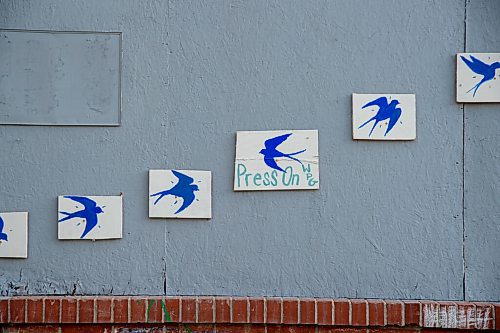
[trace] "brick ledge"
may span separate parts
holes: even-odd
[[[397,300],[329,299],[322,298],[236,297],[185,296],[175,297],[84,296],[80,297],[70,296],[33,296],[0,298],[0,324],[6,324],[13,327],[44,325],[48,328],[52,325],[97,324],[110,327],[121,326],[126,327],[131,324],[168,324],[181,324],[181,326],[210,327],[215,331],[217,325],[227,327],[237,325],[246,331],[257,331],[268,332],[270,327],[295,327],[292,331],[306,331],[329,332],[328,328],[358,328],[354,331],[365,332],[384,328],[396,331],[406,328],[425,329],[433,328],[471,330],[489,330],[500,329],[500,303]]]

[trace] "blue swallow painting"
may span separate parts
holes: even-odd
[[[104,212],[102,208],[105,208],[105,206],[99,207],[95,201],[89,198],[81,196],[63,196],[83,205],[84,209],[72,213],[61,211],[59,213],[66,215],[66,216],[57,222],[62,222],[70,220],[76,218],[81,218],[85,220],[85,228],[80,238],[82,239],[91,231],[97,226],[98,222],[98,215]]]
[[[474,90],[473,97],[475,97],[477,91],[484,83],[494,79],[496,70],[500,68],[500,62],[495,62],[488,64],[482,61],[471,55],[470,56],[470,60],[463,56],[460,56],[463,62],[475,73],[482,76],[482,79],[474,86],[465,93],[468,93]]]
[[[4,227],[5,225],[3,220],[1,216],[0,219],[0,240],[7,241],[8,241],[8,237],[6,233],[4,231]]]
[[[195,198],[195,191],[199,191],[198,185],[194,184],[194,179],[180,172],[175,170],[171,170],[172,172],[178,180],[178,181],[172,188],[152,194],[150,197],[158,197],[154,202],[155,206],[164,196],[171,195],[177,198],[182,198],[183,202],[181,206],[174,214],[177,214],[183,211],[187,208],[194,202]]]
[[[2,212],[0,218],[0,258],[27,258],[28,254],[27,248],[28,238],[28,212]]]
[[[301,150],[293,153],[284,153],[276,149],[293,134],[292,133],[288,133],[282,135],[271,138],[265,141],[264,144],[265,148],[258,152],[263,155],[265,164],[270,167],[281,172],[286,172],[276,163],[276,158],[285,157],[292,160],[296,161],[302,165],[304,164],[298,159],[292,156],[302,153],[306,151],[306,149]]]
[[[379,122],[384,120],[389,119],[389,123],[386,130],[384,137],[388,134],[396,124],[402,113],[401,108],[396,107],[400,104],[397,99],[393,99],[389,104],[386,97],[380,97],[364,105],[362,109],[366,108],[370,106],[378,106],[378,111],[375,116],[374,116],[364,123],[357,128],[359,129],[371,122],[375,121],[370,131],[369,135],[370,137],[376,126]]]
[[[319,189],[319,161],[318,130],[299,130],[290,129],[286,130],[244,131],[236,131],[236,147],[233,191],[259,191],[282,190],[306,190]]]

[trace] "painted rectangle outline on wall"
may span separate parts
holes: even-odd
[[[60,123],[56,123],[41,121],[25,122],[27,121],[3,121],[0,117],[0,125],[41,126],[100,126],[113,127],[121,125],[122,95],[122,32],[112,31],[76,31],[42,30],[16,29],[0,29],[0,33],[5,32],[9,33],[12,32],[31,33],[50,34],[56,35],[60,34],[77,35],[114,35],[118,37],[118,57],[117,80],[118,78],[117,87],[117,107],[116,122],[112,121],[108,122],[74,122],[64,121]]]

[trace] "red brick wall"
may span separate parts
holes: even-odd
[[[69,297],[22,297],[0,298],[0,324],[3,328],[3,332],[124,332],[266,332],[327,333],[342,332],[346,333],[405,332],[467,332],[500,329],[500,303],[412,301],[294,298],[202,297]]]

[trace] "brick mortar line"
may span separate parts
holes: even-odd
[[[24,321],[22,322],[27,323],[28,321],[28,301],[26,298],[24,301]],[[43,319],[42,320],[43,322]]]
[[[349,326],[352,326],[352,304],[351,300],[348,300],[349,308],[348,313],[349,321],[348,319]]]
[[[216,322],[216,299],[214,295],[212,298],[212,323],[215,324]]]
[[[131,321],[131,299],[129,298],[127,298],[127,323],[130,323]]]
[[[297,324],[300,324],[300,299],[296,298],[296,299],[291,300],[291,302],[293,301],[297,301]]]
[[[263,319],[264,324],[267,324],[267,298],[264,298],[263,305],[264,312],[263,315],[264,318]],[[266,331],[267,333],[267,329],[266,327]]]
[[[280,316],[280,324],[282,324],[284,320],[284,310],[283,297],[278,298],[280,299],[280,311],[281,309]]]
[[[422,327],[423,327],[423,306],[421,302],[417,303],[419,304],[419,326]]]
[[[383,303],[383,312],[384,322],[384,326],[387,326],[388,319],[387,306],[386,302],[385,301],[381,302]]]
[[[62,321],[62,300],[63,299],[59,300],[59,311],[58,322],[61,323]],[[45,312],[45,309],[44,310]]]
[[[473,318],[476,318],[477,314],[477,307],[474,303],[472,306],[473,306]],[[469,324],[469,320],[467,320],[467,327]],[[474,322],[474,327],[471,328],[475,328],[475,324]]]
[[[76,323],[79,323],[79,314],[80,310],[79,312],[80,306],[80,299],[76,299],[76,310],[75,319]]]
[[[406,326],[406,310],[405,305],[402,301],[400,304],[401,304],[401,313],[402,317],[401,324],[402,322],[403,327]]]
[[[97,323],[97,298],[95,298],[92,300],[93,308],[93,323]]]
[[[318,323],[318,314],[317,303],[317,299],[314,299],[314,324],[317,325]]]
[[[195,298],[195,323],[199,323],[199,298],[197,295]]]
[[[182,322],[183,318],[182,317],[182,298],[179,298],[179,303],[178,308],[179,316],[178,314],[179,318],[179,322]]]
[[[332,321],[332,325],[336,324],[335,323],[335,304],[334,300],[331,300],[332,312],[332,317],[331,315],[332,319],[331,317]]]
[[[495,306],[493,306],[492,312],[493,312],[492,316],[493,320],[493,324],[495,327],[496,320],[497,322],[496,313]]]
[[[114,300],[116,298],[111,298],[111,302],[110,307],[111,307],[110,312],[110,322],[114,324],[114,305],[115,307]]]
[[[161,322],[161,323],[165,323],[166,319],[164,315],[163,307],[162,304],[165,304],[166,307],[166,300],[167,299],[163,298],[158,299],[160,300],[161,311],[160,315],[161,319],[160,318]]]
[[[296,299],[297,303],[297,324],[301,323],[301,317],[300,319],[301,311],[301,303],[299,298]]]
[[[251,309],[250,305],[250,301],[249,297],[246,297],[247,313],[246,323],[250,323],[250,316],[251,318],[250,313]]]
[[[366,300],[364,301],[365,307],[365,322],[366,326],[369,326],[369,307],[370,307],[368,302]]]

